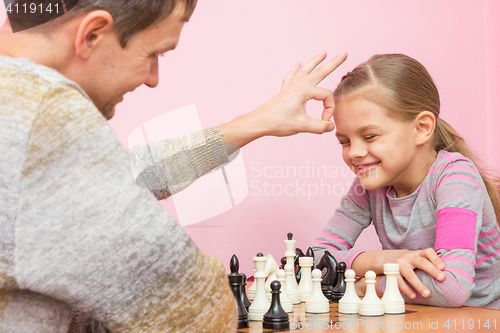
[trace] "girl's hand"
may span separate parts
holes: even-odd
[[[393,250],[387,251],[384,261],[386,263],[398,263],[400,268],[400,273],[398,276],[398,285],[400,290],[410,298],[413,299],[417,296],[415,293],[406,282],[406,281],[410,284],[424,297],[430,296],[430,291],[420,280],[413,270],[418,269],[426,272],[439,281],[443,281],[447,276],[441,271],[446,267],[444,263],[432,248],[426,248],[428,249],[414,251],[404,250]]]

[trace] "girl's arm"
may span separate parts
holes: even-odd
[[[414,251],[408,250],[392,250],[370,251],[364,252],[357,256],[352,264],[352,268],[358,276],[364,276],[367,270],[371,270],[381,277],[384,273],[383,268],[384,263],[397,263],[400,267],[400,274],[398,277],[398,284],[400,291],[407,295],[411,299],[415,299],[417,296],[414,289],[424,297],[430,296],[430,291],[417,275],[414,270],[419,269],[430,275],[436,280],[443,281],[446,276],[442,271],[445,267],[445,264],[432,248]],[[364,281],[360,279],[357,283],[357,292],[364,295]],[[408,285],[404,280],[408,281]],[[413,289],[409,286],[415,287]]]
[[[348,192],[342,199],[339,207],[330,220],[324,227],[321,233],[316,240],[316,242],[312,247],[315,253],[316,264],[327,249],[339,262],[342,261],[346,263],[349,270],[355,258],[363,251],[355,251],[351,250],[356,240],[364,229],[370,225],[372,219],[370,211],[368,194],[361,185],[358,178],[356,178]]]

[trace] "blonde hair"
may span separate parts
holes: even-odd
[[[440,100],[438,91],[429,73],[421,63],[414,59],[402,54],[385,54],[373,56],[366,62],[359,65],[352,71],[344,76],[334,92],[335,99],[360,95],[385,109],[391,117],[403,121],[412,121],[423,111],[430,111],[437,120],[432,143],[433,147],[436,152],[443,150],[451,152],[458,152],[473,162],[478,170],[485,184],[488,193],[493,205],[497,221],[500,225],[500,179],[485,170],[478,164],[478,160],[461,136],[449,124],[439,117],[440,109]]]

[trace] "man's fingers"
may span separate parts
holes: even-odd
[[[322,101],[324,109],[322,115],[321,120],[329,121],[333,115],[334,111],[335,104],[333,94],[331,90],[325,88],[317,87],[310,87],[306,94],[306,99],[309,100],[313,99],[315,100]]]
[[[301,72],[304,76],[312,72],[318,65],[320,63],[325,59],[327,55],[326,51],[323,51],[314,57],[312,59],[302,66],[301,71]]]
[[[285,79],[284,79],[282,84],[281,91],[282,91],[286,88],[293,78],[300,68],[301,68],[301,64],[299,63],[297,63],[288,74]]]
[[[307,76],[307,81],[309,84],[316,85],[320,83],[323,79],[334,71],[338,67],[347,59],[347,52],[343,51],[343,52],[325,64],[320,67],[316,69]]]
[[[306,120],[303,124],[303,127],[299,130],[302,132],[306,132],[318,134],[322,134],[326,132],[332,131],[334,127],[334,125],[332,121],[326,121],[317,119],[307,116]]]

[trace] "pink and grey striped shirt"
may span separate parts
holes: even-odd
[[[318,238],[313,249],[319,251],[329,250],[339,261],[345,261],[350,269],[353,259],[362,252],[351,250],[360,233],[373,222],[383,248],[388,250],[393,249],[419,250],[430,247],[434,249],[446,265],[445,271],[446,279],[441,283],[425,272],[417,269],[416,273],[419,278],[432,292],[427,299],[418,294],[417,298],[412,300],[404,296],[407,302],[447,307],[458,307],[464,305],[486,307],[500,309],[500,232],[492,203],[481,177],[475,166],[471,161],[460,154],[440,151],[427,176],[415,192],[408,196],[397,199],[394,189],[390,186],[368,191],[364,190],[357,177],[353,183],[347,195],[342,199],[341,204]],[[383,293],[385,284],[385,276],[378,287]]]

